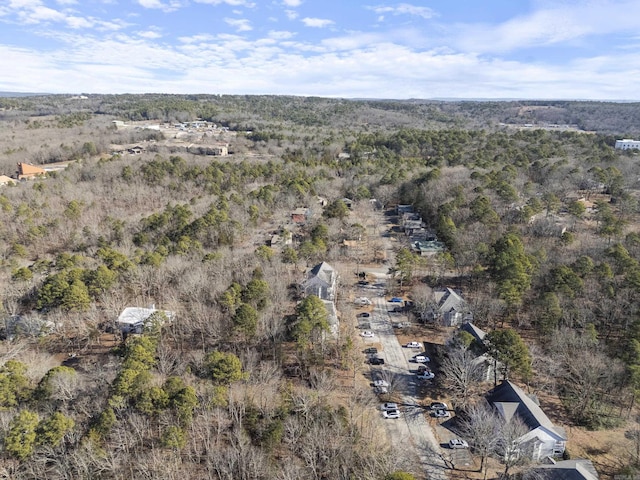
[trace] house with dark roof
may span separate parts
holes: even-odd
[[[484,344],[484,340],[487,334],[486,332],[478,327],[470,321],[466,321],[461,325],[460,329],[468,333],[473,336],[475,341],[479,344]]]
[[[598,480],[599,476],[592,462],[586,459],[571,459],[573,460],[552,461],[552,463],[538,466],[534,469],[535,478],[546,480]]]
[[[301,285],[305,295],[315,295],[324,300],[334,301],[335,297],[338,277],[337,271],[332,266],[325,262],[322,262],[311,269],[308,273],[307,278]]]
[[[486,399],[507,423],[516,415],[529,429],[528,433],[520,437],[517,442],[520,455],[526,455],[536,462],[549,457],[561,456],[565,452],[567,437],[565,431],[561,427],[555,426],[542,410],[539,405],[520,388],[512,382],[506,380],[489,392]]]

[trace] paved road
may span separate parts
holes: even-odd
[[[393,397],[400,400],[402,418],[395,420],[386,420],[380,417],[386,428],[390,441],[399,451],[407,455],[408,460],[415,463],[416,472],[423,471],[427,479],[446,479],[446,467],[441,450],[427,419],[427,414],[422,406],[417,405],[419,384],[414,372],[418,364],[408,362],[410,358],[419,351],[402,347],[392,329],[392,320],[388,310],[394,306],[383,297],[376,297],[374,292],[370,292],[375,307],[369,323],[377,338],[365,340],[365,344],[377,342],[382,346],[381,356],[385,359],[385,365],[381,367],[372,367],[372,375],[385,379],[390,383]]]

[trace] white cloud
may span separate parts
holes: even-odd
[[[302,0],[283,0],[282,4],[288,7],[297,7],[301,5],[302,4]]]
[[[268,32],[268,36],[273,39],[282,40],[291,38],[296,35],[295,34],[295,33],[288,31],[273,31],[273,30]]]
[[[290,20],[294,20],[299,17],[298,12],[297,12],[293,10],[285,10],[285,14],[286,14],[288,19]]]
[[[171,0],[167,3],[163,2],[160,0],[137,0],[138,4],[144,8],[151,9],[157,9],[161,10],[165,12],[172,12],[182,7],[183,5],[180,0]]]
[[[214,5],[226,4],[232,6],[241,6],[249,8],[254,8],[256,5],[256,3],[246,0],[193,0],[197,3],[205,4]]]
[[[242,19],[224,18],[225,23],[235,28],[238,32],[247,31],[251,31],[252,27],[248,19]]]
[[[306,27],[323,28],[335,23],[331,20],[327,19],[315,18],[306,17],[301,20],[304,24]]]
[[[421,17],[427,19],[434,17],[436,13],[431,8],[411,5],[411,4],[402,3],[395,6],[382,6],[368,7],[376,13],[381,14],[389,13],[393,15],[412,15]]]
[[[149,30],[145,31],[141,31],[137,33],[138,36],[147,39],[154,39],[161,38],[162,34],[157,31],[153,30]]]
[[[183,43],[188,44],[206,42],[212,41],[216,38],[212,35],[208,34],[202,34],[198,35],[195,35],[187,37],[179,37],[178,40]]]
[[[537,2],[543,7],[526,15],[521,15],[497,25],[482,24],[478,25],[468,24],[459,25],[451,34],[451,42],[468,51],[485,52],[504,52],[524,48],[562,44],[574,44],[585,41],[591,35],[619,34],[625,32],[632,34],[637,32],[640,15],[640,2],[627,0],[623,1],[609,0],[592,1],[586,0],[577,0],[569,2]]]
[[[88,19],[81,17],[67,16],[65,19],[66,24],[71,28],[75,29],[84,28],[91,28],[94,24],[94,22]]]
[[[594,0],[584,5],[589,11],[575,10],[576,2],[539,1],[534,5],[539,9],[496,25],[436,25],[437,30],[449,36],[442,39],[424,28],[342,33],[319,41],[304,40],[303,31],[272,30],[254,42],[241,34],[253,25],[240,17],[223,19],[239,33],[216,34],[217,29],[195,30],[193,35],[180,37],[170,45],[169,27],[145,24],[145,14],[136,18],[135,32],[127,29],[132,25],[118,19],[104,20],[64,8],[56,10],[37,0],[10,0],[14,8],[10,13],[23,22],[47,24],[47,29],[32,29],[51,39],[46,52],[0,46],[0,58],[12,68],[0,76],[0,90],[25,91],[120,93],[126,92],[209,93],[263,93],[352,97],[423,98],[444,97],[640,99],[640,83],[628,81],[637,76],[640,54],[637,49],[624,49],[624,45],[612,43],[611,55],[588,54],[596,49],[583,49],[584,58],[564,61],[562,65],[555,65],[540,55],[535,64],[499,58],[499,53],[535,45],[566,44],[599,35],[621,32],[629,34],[629,43],[639,41],[632,17],[640,15],[640,2],[615,3],[619,8],[628,7],[626,11],[612,11],[614,2]],[[154,8],[175,8],[182,0],[139,0]],[[333,25],[331,20],[307,17],[301,20],[306,26],[319,28]],[[245,7],[250,2],[239,0],[199,0],[210,5],[241,3]],[[376,14],[388,18],[399,13],[400,4]],[[0,16],[8,9],[6,5],[0,8]],[[117,13],[127,19],[128,11]],[[216,82],[212,87],[211,79],[215,74]]]

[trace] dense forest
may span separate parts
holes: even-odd
[[[8,478],[291,479],[348,479],[423,478],[410,459],[382,434],[366,412],[378,401],[365,381],[355,322],[353,264],[370,264],[390,271],[392,293],[412,300],[416,310],[409,317],[423,337],[443,330],[416,312],[429,308],[431,290],[448,286],[463,292],[478,326],[494,334],[489,353],[504,364],[503,375],[520,382],[531,391],[558,399],[558,417],[569,427],[614,432],[628,447],[615,467],[607,464],[601,476],[635,472],[640,465],[636,397],[640,389],[640,256],[638,151],[615,151],[615,139],[640,137],[640,105],[632,103],[576,102],[461,102],[362,100],[266,96],[166,95],[88,95],[79,97],[57,96],[0,97],[0,173],[11,176],[21,162],[43,167],[63,162],[66,168],[0,187],[0,214],[3,339],[0,343],[0,472]],[[392,231],[396,251],[386,265],[376,218],[392,217],[398,204],[410,204],[446,250],[425,258],[412,251],[405,235]],[[298,288],[308,268],[326,260],[341,270],[340,335],[331,338],[325,311]],[[168,142],[172,126],[199,119],[216,127],[184,143],[225,142],[231,155],[213,156]],[[451,398],[461,419],[482,388],[479,381],[457,384],[443,346],[438,387]],[[123,308],[152,306],[160,309],[140,334],[122,334],[115,322]],[[302,225],[290,223],[292,210],[308,207],[311,217]],[[355,256],[344,244],[368,237],[367,250]],[[291,245],[270,245],[268,240],[274,233],[291,235]],[[525,353],[515,356],[511,339],[493,332],[512,332]],[[142,154],[130,155],[120,151],[130,145],[142,146]],[[458,335],[457,341],[472,349],[471,340]]]

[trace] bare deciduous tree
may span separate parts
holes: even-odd
[[[451,390],[454,397],[461,402],[463,406],[467,403],[470,394],[473,388],[482,380],[484,367],[483,363],[477,361],[477,356],[471,351],[462,347],[458,347],[448,351],[441,361],[441,368],[444,378],[444,383],[447,388]]]

